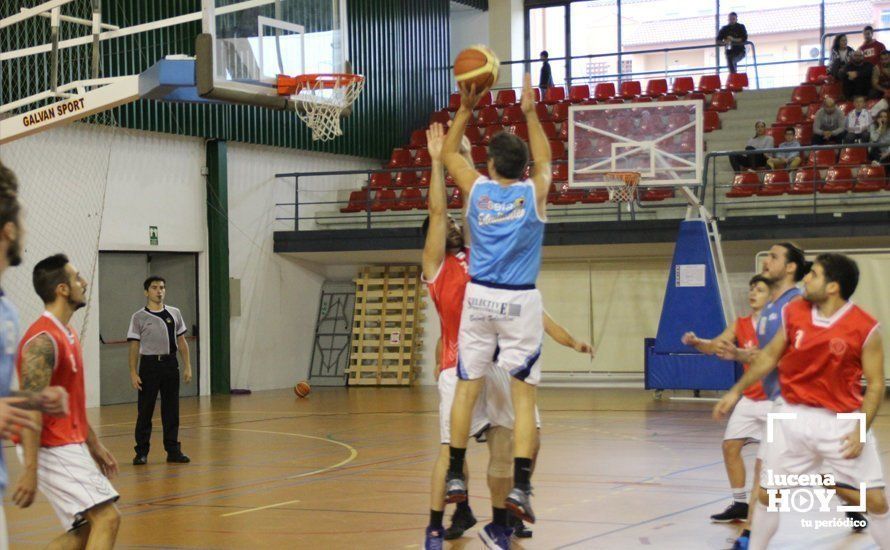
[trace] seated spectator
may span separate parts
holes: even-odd
[[[800,155],[800,151],[790,151],[786,152],[778,152],[771,158],[767,159],[767,163],[770,168],[775,170],[784,168],[789,170],[793,170],[798,168],[802,160]],[[795,128],[790,126],[785,129],[784,136],[784,141],[777,146],[780,148],[798,148],[802,146],[795,138]]]
[[[846,128],[847,132],[844,141],[846,143],[868,143],[870,138],[870,131],[872,124],[872,119],[870,113],[865,107],[865,97],[861,96],[856,96],[854,100],[854,108],[847,116]]]
[[[750,171],[766,167],[768,159],[773,155],[766,153],[750,153],[748,154],[734,154],[730,155],[729,160],[734,171],[740,172],[746,169]],[[760,120],[755,123],[755,136],[749,139],[746,145],[745,150],[751,150],[770,149],[774,147],[773,137],[766,132],[767,128],[764,121]]]
[[[874,39],[874,31],[872,26],[869,25],[864,27],[863,32],[864,41],[857,50],[863,54],[865,61],[876,66],[880,61],[880,54],[887,50],[882,43]]]
[[[837,80],[841,79],[839,72],[846,64],[850,62],[854,49],[848,45],[848,40],[846,34],[842,34],[835,37],[832,47],[827,72]]]
[[[846,120],[842,111],[836,105],[835,101],[831,98],[824,98],[823,105],[817,112],[814,119],[813,132],[813,145],[839,144],[843,142],[846,132]]]
[[[872,88],[875,95],[880,94],[881,98],[872,108],[870,113],[874,119],[880,111],[888,109],[888,97],[890,97],[890,51],[886,51],[881,54],[881,63],[874,68],[872,79]]]
[[[870,141],[876,145],[870,149],[870,157],[873,161],[873,164],[882,164],[886,165],[890,164],[890,111],[885,109],[879,112],[871,128],[870,135]]]
[[[851,57],[851,61],[844,66],[840,71],[840,79],[842,84],[844,97],[849,100],[857,96],[870,96],[872,93],[872,74],[875,67],[871,64],[866,62],[861,51],[855,51]]]

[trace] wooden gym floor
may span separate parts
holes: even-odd
[[[182,399],[180,436],[191,465],[164,464],[158,410],[148,466],[131,466],[135,405],[110,406],[89,411],[93,426],[121,464],[121,474],[112,482],[122,495],[119,504],[123,517],[117,548],[230,549],[277,548],[420,548],[428,514],[429,477],[438,442],[436,388],[317,388],[308,399],[297,400],[290,391],[257,392],[252,395]],[[543,415],[542,452],[534,480],[538,518],[533,538],[513,545],[517,548],[727,548],[736,528],[709,523],[708,517],[730,503],[720,449],[723,425],[710,419],[710,403],[654,401],[651,393],[638,390],[543,388],[539,398]],[[16,509],[6,498],[5,506],[12,548],[40,548],[61,532],[61,526],[42,494],[29,510]],[[868,534],[851,535],[846,528],[803,530],[797,515],[784,517],[774,548],[874,548]],[[487,447],[472,442],[468,456],[471,472],[470,501],[481,523],[450,548],[481,548],[476,532],[491,516],[484,477]],[[12,448],[4,451],[10,470],[10,495],[20,470]],[[885,415],[874,423],[878,437],[890,442],[890,423]],[[745,452],[750,466],[756,447],[750,445]],[[833,517],[829,514],[810,514],[817,518]]]

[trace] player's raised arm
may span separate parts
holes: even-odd
[[[477,91],[474,83],[468,90],[465,86],[460,86],[461,105],[457,112],[445,139],[442,149],[442,162],[454,179],[458,187],[466,197],[469,193],[473,184],[478,178],[480,174],[472,165],[468,164],[460,152],[460,145],[473,110],[483,93],[487,93],[487,89]]]
[[[558,343],[566,347],[573,349],[578,352],[588,354],[592,357],[594,352],[593,349],[589,343],[580,341],[573,337],[563,326],[558,323],[545,311],[543,315],[544,331]]]
[[[763,378],[776,367],[787,346],[786,336],[784,330],[779,330],[767,346],[760,351],[753,359],[748,370],[715,406],[713,416],[718,419],[729,413],[740,398],[743,391]],[[718,355],[725,359],[736,360],[737,357],[718,351]]]
[[[447,212],[447,199],[442,160],[442,148],[444,140],[444,130],[441,124],[434,122],[426,132],[429,152],[432,160],[430,186],[428,192],[428,207],[429,217],[422,259],[423,274],[426,280],[430,281],[436,276],[443,262],[446,251],[446,238],[448,229]]]
[[[535,110],[535,102],[533,90],[531,86],[531,74],[525,73],[521,102],[521,108],[527,121],[531,158],[534,163],[531,175],[535,188],[538,212],[540,217],[544,219],[548,193],[552,177],[552,169],[551,165],[552,155],[549,141]]]

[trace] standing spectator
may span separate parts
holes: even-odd
[[[772,154],[758,153],[751,153],[749,154],[736,154],[730,155],[729,160],[734,171],[739,172],[745,169],[752,171],[767,166],[768,159],[772,157]],[[773,137],[766,132],[767,127],[764,121],[758,120],[755,124],[755,136],[749,139],[744,150],[751,150],[770,149],[774,147]]]
[[[868,96],[872,95],[872,75],[874,71],[874,66],[866,62],[862,51],[857,51],[852,54],[850,62],[845,65],[839,72],[843,88],[843,92],[846,99],[849,100],[858,96]]]
[[[737,63],[745,57],[745,43],[748,39],[748,35],[745,26],[739,23],[736,12],[730,12],[728,19],[728,24],[722,27],[719,31],[717,37],[717,42],[724,45],[727,64],[730,73],[734,75],[737,71]]]
[[[554,86],[551,68],[548,60],[549,58],[549,52],[545,50],[540,53],[540,60],[543,62],[540,74],[539,85],[542,97],[546,94],[546,90]]]
[[[767,163],[770,168],[775,170],[785,168],[789,170],[797,169],[801,163],[800,151],[789,151],[787,152],[779,152],[775,153],[774,157],[767,159]],[[784,141],[777,146],[780,148],[798,148],[802,146],[795,138],[795,131],[794,127],[790,126],[785,129],[784,136]]]
[[[870,110],[870,113],[874,119],[879,112],[888,108],[888,97],[890,97],[890,51],[884,51],[881,55],[881,63],[874,68],[872,78],[872,95],[882,97]]]
[[[160,392],[164,447],[167,454],[167,463],[189,463],[189,457],[182,453],[178,439],[179,417],[179,366],[176,356],[178,350],[184,362],[183,378],[187,385],[192,379],[188,344],[185,337],[187,329],[180,310],[164,303],[166,292],[165,281],[162,277],[151,276],[143,283],[148,305],[132,315],[127,337],[130,342],[129,363],[133,387],[138,390],[138,411],[135,432],[135,454],[133,465],[146,465],[152,429],[152,418],[158,394]]]
[[[847,121],[846,125],[847,131],[844,141],[846,143],[869,143],[872,120],[870,113],[865,107],[865,97],[861,96],[855,96],[854,103],[854,109],[847,116]]]
[[[842,34],[835,37],[832,46],[827,73],[837,80],[841,80],[840,73],[841,69],[850,61],[854,50],[848,44],[847,35]]]
[[[843,114],[836,104],[833,98],[826,97],[823,102],[823,107],[818,110],[814,119],[813,132],[813,145],[818,145],[835,144],[843,142],[846,132],[846,120]]]
[[[870,135],[870,141],[876,145],[870,149],[870,157],[873,161],[873,164],[882,164],[886,165],[890,164],[890,111],[885,109],[878,113],[871,128]]]
[[[874,39],[874,33],[873,26],[864,26],[863,33],[864,42],[860,46],[857,51],[862,52],[866,61],[871,64],[878,64],[880,60],[880,54],[887,50],[882,43]]]

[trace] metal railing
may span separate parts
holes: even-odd
[[[825,63],[826,45],[826,39],[832,37],[843,35],[848,35],[852,33],[848,32],[831,32],[822,34],[820,41],[820,55],[819,64],[822,65]],[[880,28],[874,29],[874,33],[885,31],[890,31],[890,27],[884,27],[886,28]]]

